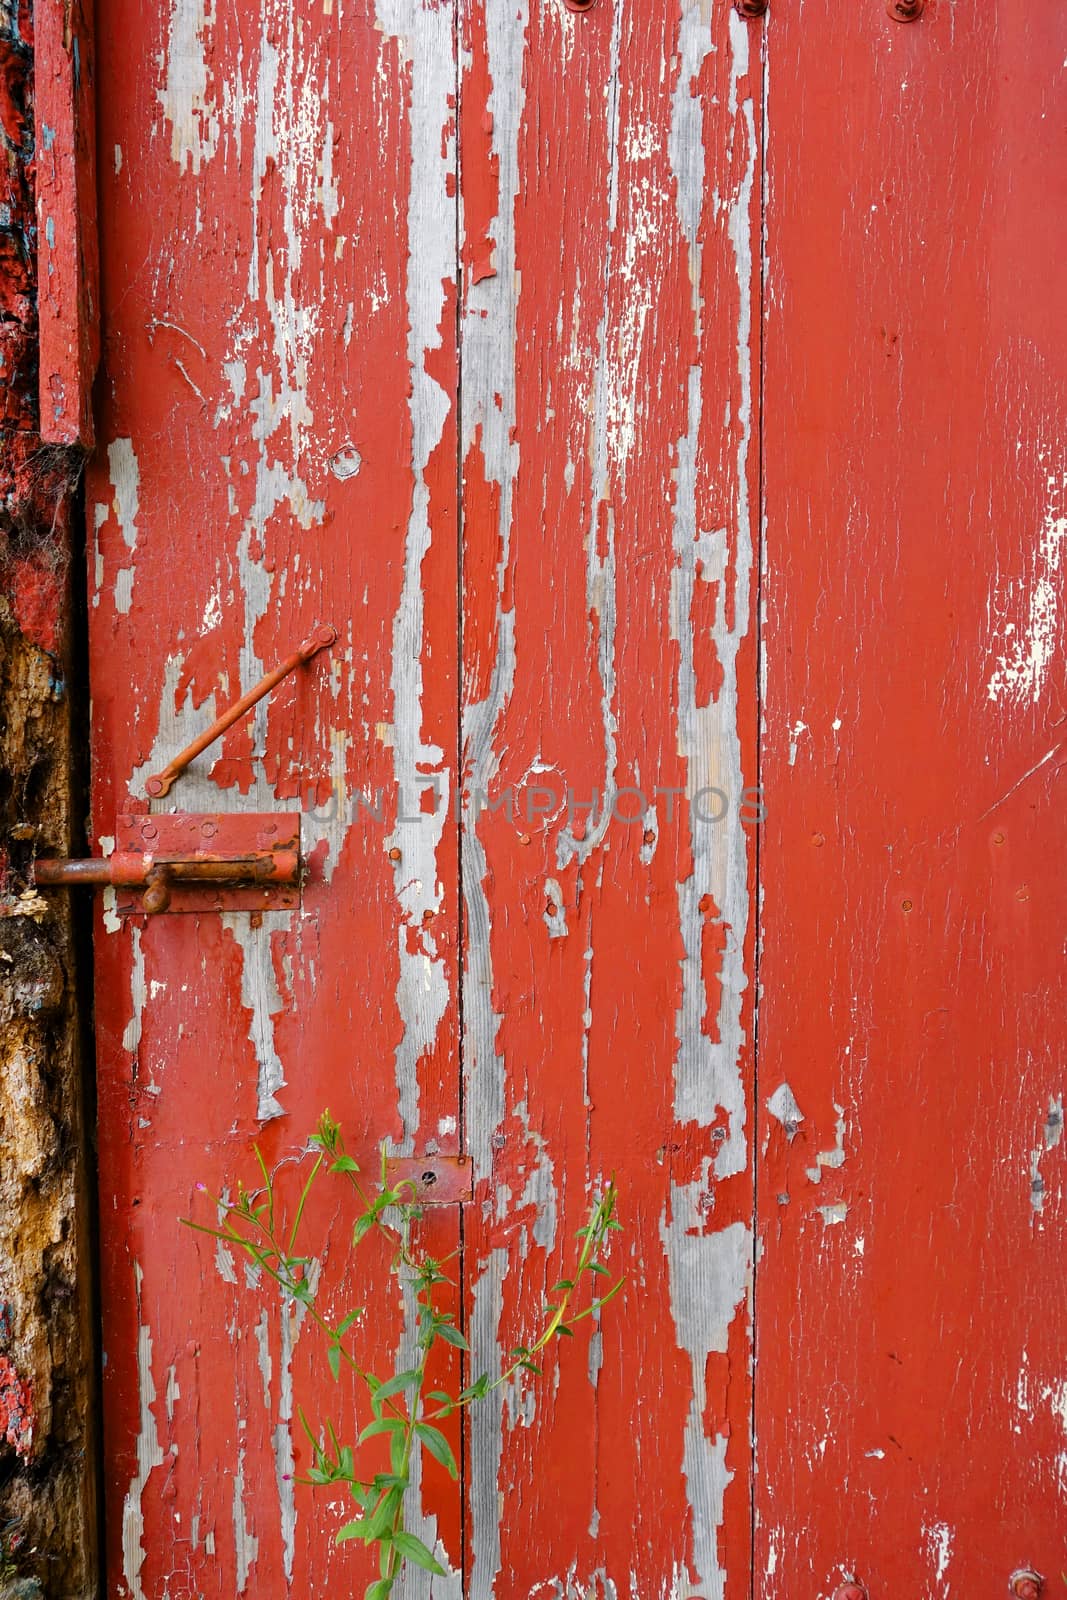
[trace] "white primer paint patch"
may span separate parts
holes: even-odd
[[[587,607],[590,618],[596,617],[597,665],[601,688],[599,697],[604,749],[604,775],[600,790],[604,797],[615,790],[617,779],[617,742],[615,637],[617,595],[614,509],[609,503],[604,523],[604,555],[598,554],[600,505],[610,497],[612,470],[624,477],[626,461],[633,446],[636,368],[648,305],[635,296],[626,331],[620,329],[614,360],[610,354],[606,303],[598,326],[589,440],[592,488],[585,538]],[[609,228],[604,269],[604,285],[610,284],[617,253],[616,221],[619,162],[618,92],[623,0],[619,0],[613,13],[606,92],[609,99],[609,158],[607,175]],[[598,816],[589,816],[582,839],[577,838],[571,825],[561,829],[557,837],[557,867],[562,871],[575,856],[582,865],[603,841],[612,818],[605,797]]]
[[[131,1600],[146,1600],[140,1574],[147,1554],[143,1544],[144,1526],[142,1495],[152,1471],[164,1463],[164,1453],[160,1444],[156,1419],[152,1408],[157,1396],[152,1374],[152,1338],[150,1328],[140,1320],[143,1271],[139,1263],[134,1263],[135,1293],[138,1310],[137,1364],[139,1403],[139,1426],[136,1447],[137,1469],[124,1500],[122,1530],[123,1572]]]
[[[397,822],[386,843],[395,850],[394,891],[402,914],[397,929],[398,978],[396,1003],[404,1028],[394,1059],[399,1110],[409,1151],[418,1125],[418,1063],[431,1051],[450,999],[446,966],[425,914],[440,911],[444,893],[437,871],[437,855],[451,811],[446,753],[423,733],[424,562],[431,547],[427,469],[441,438],[453,403],[429,369],[433,353],[441,348],[448,288],[455,276],[455,198],[449,187],[455,174],[453,17],[450,9],[411,5],[410,0],[376,0],[377,22],[387,36],[400,38],[411,64],[410,126],[411,160],[408,213],[407,303],[413,493],[405,539],[403,587],[393,625],[391,686],[393,695],[393,762],[399,804]],[[432,777],[437,786],[431,812],[420,810],[420,797]]]
[[[132,1014],[123,1034],[122,1047],[131,1054],[136,1053],[141,1039],[143,1011],[146,998],[145,973],[145,960],[142,945],[142,929],[135,923],[130,924],[131,949],[130,976]]]
[[[1042,1158],[1061,1143],[1064,1129],[1064,1097],[1060,1096],[1050,1096],[1048,1112],[1041,1135],[1041,1141],[1031,1152],[1030,1198],[1033,1211],[1037,1214],[1044,1208],[1045,1182],[1041,1169]]]
[[[926,1526],[923,1531],[923,1537],[926,1548],[927,1559],[935,1565],[934,1580],[939,1584],[943,1584],[947,1573],[952,1554],[953,1530],[945,1521],[939,1521]],[[951,1590],[946,1587],[939,1591],[941,1595],[947,1597]]]
[[[124,541],[132,558],[136,548],[138,536],[137,519],[139,508],[139,468],[131,438],[119,438],[108,445],[109,472],[114,493],[112,506]],[[128,614],[131,605],[135,568],[131,563],[116,571],[114,598],[115,609],[121,614]]]
[[[500,1512],[502,1497],[498,1489],[502,1454],[504,1395],[498,1388],[492,1397],[468,1412],[471,1442],[471,1511],[474,1534],[468,1600],[494,1600],[501,1563]],[[490,1251],[473,1289],[470,1338],[472,1348],[484,1353],[479,1365],[495,1381],[502,1371],[499,1341],[499,1322],[503,1297],[503,1286],[509,1267],[508,1249],[500,1247]]]
[[[202,165],[214,155],[219,138],[219,116],[209,91],[206,33],[215,23],[215,8],[204,0],[173,0],[170,22],[166,83],[156,95],[171,126],[171,156],[181,169],[199,173]]]
[[[790,1143],[795,1137],[800,1124],[804,1118],[791,1087],[787,1082],[783,1082],[766,1101],[767,1110],[782,1126]]]
[[[258,1542],[247,1519],[245,1500],[245,1449],[243,1444],[239,1447],[237,1466],[233,1480],[232,1517],[233,1523],[237,1593],[244,1593],[247,1587],[250,1572],[258,1553]],[[238,1428],[243,1428],[243,1421],[238,1418]]]
[[[1032,576],[1013,579],[1004,587],[996,586],[990,596],[988,610],[995,629],[993,650],[999,649],[996,667],[987,683],[987,696],[993,702],[1021,706],[1038,703],[1049,674],[1061,628],[1060,608],[1061,570],[1064,543],[1067,538],[1067,517],[1061,510],[1067,482],[1067,473],[1058,480],[1054,474],[1048,477],[1050,500],[1038,544]]]
[[[497,485],[499,555],[495,576],[494,658],[488,692],[482,701],[465,705],[463,716],[463,760],[473,794],[488,795],[499,764],[492,738],[511,693],[515,676],[514,609],[504,607],[505,577],[510,556],[513,492],[519,466],[515,358],[519,281],[515,265],[514,216],[519,190],[519,135],[524,109],[524,61],[528,0],[486,8],[486,41],[490,89],[487,104],[492,154],[498,169],[498,207],[490,229],[495,274],[467,287],[468,312],[463,329],[462,454],[464,461],[479,438],[488,482]],[[501,1015],[494,1009],[486,854],[476,827],[462,831],[464,901],[468,932],[464,980],[464,1071],[470,1091],[465,1096],[467,1144],[476,1170],[491,1171],[493,1161],[492,1139],[504,1118],[504,1064],[496,1044]],[[492,1600],[500,1550],[496,1476],[499,1465],[499,1443],[490,1448],[488,1434],[472,1457],[472,1600]],[[495,1344],[495,1321],[483,1349]]]
[[[566,938],[568,932],[562,892],[559,882],[553,878],[546,878],[544,882],[545,903],[543,917],[550,939]]]
[[[274,1043],[274,1018],[285,1009],[274,968],[270,934],[262,928],[253,928],[248,913],[231,912],[221,914],[222,925],[242,951],[241,993],[243,1006],[251,1013],[247,1035],[253,1047],[257,1064],[257,1120],[264,1122],[286,1114],[277,1096],[285,1084],[284,1067]],[[292,913],[272,914],[272,928],[286,930],[291,926]]]
[[[711,1352],[727,1352],[730,1327],[748,1292],[752,1260],[752,1231],[739,1221],[715,1232],[702,1233],[705,1220],[698,1204],[706,1185],[700,1182],[688,1186],[672,1184],[669,1207],[670,1221],[661,1217],[660,1234],[668,1260],[671,1308],[678,1344],[691,1363],[691,1397],[682,1455],[690,1512],[696,1592],[713,1600],[722,1600],[727,1575],[720,1564],[718,1531],[722,1522],[725,1491],[733,1475],[726,1466],[727,1437],[720,1433],[710,1440],[705,1432],[704,1416],[707,1404],[706,1367]]]
[[[815,1166],[806,1169],[806,1175],[812,1183],[820,1183],[824,1169],[836,1170],[843,1166],[846,1154],[844,1145],[845,1131],[845,1121],[843,1109],[835,1103],[834,1108],[836,1114],[835,1133],[835,1144],[832,1150],[817,1152]]]

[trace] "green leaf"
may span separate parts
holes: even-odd
[[[399,1432],[392,1435],[390,1442],[390,1462],[393,1472],[398,1475],[404,1475],[405,1459],[407,1451],[407,1441],[405,1432]]]
[[[384,1495],[370,1518],[370,1525],[366,1536],[369,1541],[380,1539],[390,1528],[396,1511],[402,1501],[402,1490],[394,1486]]]
[[[392,1592],[394,1579],[378,1579],[366,1588],[363,1600],[387,1600]]]
[[[531,1361],[523,1359],[520,1364],[522,1368],[531,1372],[538,1376],[542,1376],[542,1368]]]
[[[587,1270],[601,1275],[610,1276],[610,1269],[600,1261],[592,1260],[587,1265]]]
[[[354,1539],[366,1539],[370,1537],[368,1532],[370,1524],[366,1518],[358,1518],[345,1524],[337,1531],[334,1542],[339,1544]]]
[[[327,1350],[327,1360],[332,1375],[335,1381],[339,1380],[341,1357],[341,1351],[339,1345],[335,1343],[329,1346]]]
[[[391,1418],[382,1418],[374,1421],[366,1426],[359,1435],[359,1444],[363,1443],[371,1437],[385,1433],[391,1434],[404,1431],[406,1425],[403,1419],[396,1417]]]
[[[489,1391],[491,1380],[489,1373],[483,1373],[478,1378],[475,1383],[462,1391],[459,1397],[460,1402],[465,1402],[469,1400],[484,1398]]]
[[[563,1323],[560,1323],[555,1330],[558,1335],[569,1337],[573,1337],[573,1331],[569,1326]]]
[[[364,1307],[359,1307],[348,1313],[339,1325],[336,1331],[337,1337],[343,1336],[354,1324],[363,1313]]]
[[[394,1545],[404,1559],[431,1573],[444,1576],[446,1571],[436,1560],[430,1550],[413,1534],[401,1531],[396,1533],[393,1540]]]
[[[375,1218],[371,1212],[366,1212],[357,1219],[353,1231],[353,1244],[358,1245],[374,1225]]]
[[[426,1423],[415,1423],[415,1432],[432,1456],[447,1469],[454,1479],[458,1477],[458,1469],[452,1449],[444,1434],[438,1429]]]
[[[333,1161],[330,1167],[331,1173],[339,1173],[354,1172],[358,1173],[360,1169],[356,1161],[351,1156],[343,1155]]]
[[[563,1291],[567,1291],[572,1290],[575,1286],[574,1281],[569,1279],[561,1279],[551,1287],[549,1292],[553,1294]]]
[[[422,1368],[407,1370],[396,1375],[381,1385],[376,1394],[375,1399],[380,1403],[405,1389],[417,1387],[422,1379]]]
[[[463,1351],[469,1351],[468,1342],[460,1331],[450,1324],[439,1324],[437,1330],[438,1335],[448,1344]]]

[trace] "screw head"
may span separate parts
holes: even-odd
[[[915,21],[921,16],[925,5],[925,0],[888,0],[887,7],[887,12],[891,19],[903,23]]]
[[[863,1586],[854,1582],[849,1582],[839,1586],[834,1592],[833,1600],[868,1600],[867,1592]]]
[[[566,9],[572,12],[584,12],[590,10],[596,4],[596,0],[564,0],[564,4]]]
[[[768,9],[768,0],[733,0],[735,10],[743,18],[747,20],[756,20],[765,15]]]
[[[1044,1577],[1033,1569],[1018,1569],[1012,1576],[1009,1582],[1009,1593],[1018,1600],[1041,1600],[1044,1590]]]

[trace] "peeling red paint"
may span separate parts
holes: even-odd
[[[968,538],[980,437],[998,570],[1032,569],[1016,502],[1043,513],[1042,581],[1056,589],[1061,509],[1048,484],[1059,384],[1035,262],[1054,260],[1031,170],[1011,165],[1021,129],[989,74],[993,50],[1034,82],[1057,55],[1051,24],[1010,0],[1011,38],[933,6],[915,30],[839,7],[829,34],[793,17],[748,25],[728,5],[376,4],[256,11],[102,0],[101,36],[139,42],[103,63],[101,182],[109,343],[89,492],[95,841],[150,772],[321,619],[342,633],[328,671],[296,680],[180,779],[190,809],[304,804],[310,872],[301,907],[281,926],[212,917],[98,923],[97,998],[111,1584],[142,1600],[189,1592],[281,1594],[308,1582],[355,1588],[366,1574],[294,1480],[293,1396],[332,1397],[305,1333],[250,1298],[232,1265],[172,1226],[198,1183],[292,1153],[327,1103],[369,1160],[378,1141],[473,1159],[474,1202],[432,1219],[436,1247],[456,1258],[456,1306],[486,1367],[523,1334],[593,1190],[614,1170],[622,1187],[631,1314],[579,1331],[540,1389],[470,1416],[460,1488],[427,1466],[427,1523],[469,1600],[571,1591],[646,1597],[826,1593],[860,1556],[873,1593],[933,1591],[943,1543],[920,1492],[934,1480],[971,1534],[960,1591],[989,1588],[988,1528],[1017,1512],[942,1475],[944,1411],[981,1430],[1010,1475],[1012,1402],[990,1392],[977,1423],[941,1335],[974,1317],[987,1188],[1007,1183],[990,1097],[1037,1036],[1017,1025],[1016,959],[1053,1016],[1054,837],[1037,803],[1053,780],[1054,697],[1001,716],[977,660],[991,602],[1025,611],[1015,578],[994,592]],[[990,1279],[1026,1252],[1036,1282],[1053,1275],[1063,1193],[1050,1072],[1027,1061],[1026,1205],[984,1260]],[[1013,1526],[1050,1523],[1055,1344],[1022,1280],[994,1338],[997,1375],[1027,1352],[1039,1463]],[[1001,146],[959,147],[975,84],[1006,120]],[[1001,846],[975,830],[972,779],[990,757],[1004,780],[981,801],[1007,813]],[[756,983],[756,776],[763,781],[764,966]],[[1014,436],[1045,441],[1020,464],[991,424],[1015,370]],[[906,93],[919,94],[936,139],[917,164]],[[1031,692],[1009,636],[997,694]],[[954,960],[969,960],[968,1017],[952,1021]],[[1024,215],[991,222],[982,174]],[[781,1077],[798,1091],[800,1116],[766,1110]],[[948,197],[954,229],[916,253]],[[324,1209],[315,1221],[341,1253],[347,1224]],[[391,1365],[401,1333],[393,1315],[375,1358]]]
[[[18,1455],[27,1456],[32,1449],[35,1421],[31,1382],[21,1376],[11,1360],[6,1355],[0,1355],[0,1434]]]

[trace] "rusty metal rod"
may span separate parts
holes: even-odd
[[[295,884],[299,875],[299,853],[295,850],[276,850],[257,855],[224,859],[200,858],[163,858],[147,853],[139,855],[117,854],[107,858],[61,858],[36,861],[34,868],[34,882],[39,886],[114,885],[128,887],[144,887],[153,871],[163,872],[175,882]]]
[[[152,798],[161,798],[167,794],[176,779],[199,754],[217,739],[290,673],[336,641],[337,632],[331,625],[319,625],[303,644],[218,717],[203,733],[168,763],[161,772],[148,778],[145,791]]]
[[[37,860],[34,864],[33,877],[37,886],[87,885],[109,885],[113,883],[110,861],[106,858]]]

